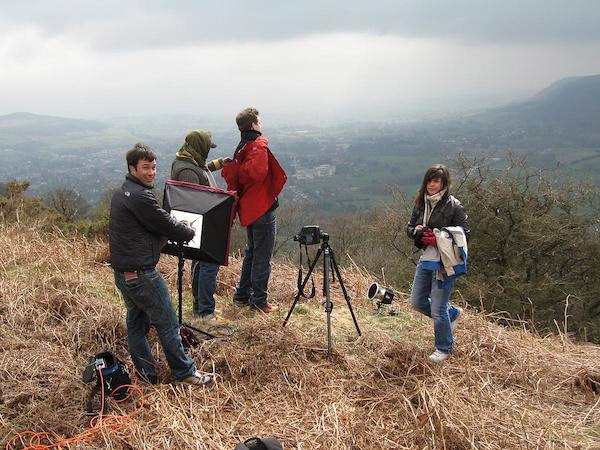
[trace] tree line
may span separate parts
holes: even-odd
[[[459,154],[450,164],[453,176],[452,192],[466,207],[472,232],[469,244],[469,273],[458,281],[456,295],[458,299],[492,314],[502,323],[526,326],[541,333],[556,332],[571,334],[580,339],[600,343],[600,190],[584,180],[569,179],[558,170],[542,170],[529,166],[525,158],[509,154],[503,155],[501,165],[497,160],[478,156],[469,157]],[[418,255],[404,231],[415,199],[393,186],[387,186],[390,200],[355,213],[338,215],[320,221],[320,214],[306,202],[282,201],[278,213],[278,232],[274,257],[296,260],[298,249],[292,238],[303,225],[317,224],[330,235],[330,242],[341,265],[355,264],[364,267],[385,283],[404,292],[409,292]],[[5,223],[37,223],[43,228],[58,227],[67,232],[81,233],[98,238],[106,238],[110,191],[95,205],[88,205],[74,189],[58,188],[39,198],[25,196],[29,182],[14,180],[0,184],[0,220]],[[232,251],[243,251],[244,230],[236,225],[232,238]]]

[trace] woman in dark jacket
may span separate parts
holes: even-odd
[[[413,239],[417,247],[424,250],[415,273],[410,301],[413,308],[434,320],[435,346],[436,350],[429,358],[435,362],[441,362],[449,357],[453,349],[453,330],[462,312],[461,308],[450,305],[449,302],[456,277],[448,277],[443,274],[441,269],[430,269],[432,261],[441,260],[436,245],[436,237],[432,230],[453,226],[462,227],[467,238],[469,233],[466,214],[462,205],[449,191],[451,180],[447,167],[441,164],[435,164],[426,171],[415,199],[415,203],[411,218],[406,228],[408,236]]]

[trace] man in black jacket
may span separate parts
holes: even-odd
[[[166,238],[179,242],[192,240],[194,233],[193,229],[171,217],[164,209],[160,208],[152,191],[153,183],[156,173],[156,156],[153,150],[144,144],[138,143],[126,155],[129,172],[123,185],[112,197],[109,224],[109,243],[111,264],[114,270],[115,283],[122,293],[127,312],[126,318],[129,350],[138,375],[152,384],[157,382],[155,363],[146,335],[151,323],[155,326],[169,366],[173,375],[179,382],[190,385],[206,385],[212,383],[213,376],[196,371],[195,361],[185,354],[179,331],[179,325],[166,283],[155,268],[159,260],[161,247]]]

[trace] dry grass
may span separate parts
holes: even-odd
[[[325,315],[319,299],[299,303],[286,328],[280,327],[295,290],[295,268],[275,264],[270,288],[271,300],[282,307],[282,312],[270,317],[235,308],[228,300],[238,275],[239,261],[220,271],[218,309],[239,330],[231,339],[208,341],[192,351],[201,369],[218,373],[217,385],[209,389],[188,390],[170,385],[164,358],[155,343],[163,385],[143,388],[147,400],[143,412],[119,431],[107,430],[81,448],[182,448],[232,449],[237,441],[255,435],[275,435],[289,448],[310,449],[487,448],[600,448],[600,397],[599,393],[600,347],[574,344],[564,337],[539,338],[519,329],[508,330],[488,321],[484,315],[468,312],[458,328],[456,355],[441,366],[429,365],[426,356],[432,349],[432,324],[399,303],[400,316],[375,316],[364,294],[373,279],[356,267],[343,272],[364,335],[358,338],[339,288],[334,289],[334,358],[326,359]],[[5,440],[23,430],[48,431],[64,438],[84,431],[89,424],[83,413],[86,388],[81,381],[82,368],[92,354],[108,348],[128,361],[124,323],[124,309],[113,284],[111,271],[105,264],[106,246],[79,238],[42,234],[37,231],[5,227],[0,234],[0,439]],[[159,267],[175,293],[176,264],[174,258],[164,258]]]

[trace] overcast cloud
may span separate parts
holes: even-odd
[[[600,73],[600,1],[484,1],[415,0],[411,1],[304,1],[300,2],[236,0],[219,2],[181,1],[113,1],[94,2],[58,0],[54,1],[3,1],[0,6],[0,114],[23,111],[80,117],[156,113],[202,113],[231,114],[249,104],[278,113],[370,118],[403,117],[415,113],[454,110],[505,101],[534,92],[562,77]]]

